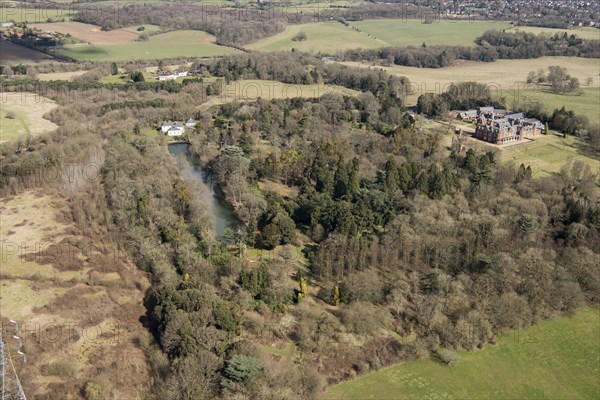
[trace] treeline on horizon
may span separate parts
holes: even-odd
[[[492,30],[486,32],[476,40],[477,46],[428,46],[424,42],[424,46],[390,47],[375,49],[352,49],[337,53],[337,58],[344,61],[367,61],[376,62],[380,61],[391,64],[405,66],[425,68],[440,68],[450,66],[457,60],[492,62],[498,59],[528,59],[549,56],[558,56],[600,58],[600,40],[585,40],[578,37],[573,34],[559,33],[553,35],[528,33],[519,31],[515,32],[508,32]]]
[[[295,8],[293,4],[288,7],[284,3],[274,5],[267,3],[251,5],[245,4],[229,7],[210,5],[205,7],[178,1],[176,4],[145,4],[141,7],[134,5],[117,13],[113,8],[88,10],[82,9],[75,14],[72,20],[99,25],[106,31],[134,25],[155,24],[166,30],[179,30],[184,29],[203,30],[217,37],[217,44],[237,47],[282,32],[287,25],[336,20],[345,24],[349,21],[356,21],[370,19],[415,19],[430,23],[443,20],[439,12],[439,4],[411,4],[403,3],[381,4],[370,4],[351,6],[331,6],[327,7],[317,4],[314,9]],[[560,15],[546,15],[542,18],[535,18],[524,21],[516,21],[515,25],[543,26],[553,28],[567,28],[570,21],[568,17]],[[491,17],[496,21],[513,19],[511,15],[498,14]],[[468,14],[465,18],[472,20]]]

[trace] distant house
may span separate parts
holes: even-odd
[[[185,122],[185,126],[188,127],[195,127],[196,125],[196,121],[194,119],[190,118]]]
[[[159,75],[155,78],[160,81],[175,80],[179,77],[183,77],[188,75],[188,71],[180,71],[178,72],[174,72],[167,74]]]
[[[196,122],[190,118],[185,125],[178,121],[173,121],[163,122],[160,127],[161,132],[166,135],[171,137],[176,136],[182,136],[185,132],[187,126],[195,126]],[[193,125],[188,125],[188,122],[193,121]]]
[[[178,76],[175,74],[168,74],[166,75],[161,75],[157,76],[157,80],[162,81],[173,80],[177,79]]]

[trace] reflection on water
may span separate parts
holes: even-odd
[[[223,197],[216,183],[211,179],[210,175],[199,166],[194,164],[189,158],[189,154],[187,150],[189,145],[184,143],[168,144],[168,149],[170,154],[177,159],[177,163],[181,166],[181,172],[184,177],[193,179],[197,186],[195,192],[196,196],[201,196],[204,204],[210,205],[210,210],[214,223],[214,229],[217,239],[223,241],[225,228],[237,225],[238,221],[235,216],[230,206]]]

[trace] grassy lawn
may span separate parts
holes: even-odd
[[[56,129],[57,125],[42,117],[48,112],[57,106],[55,102],[49,99],[32,93],[18,92],[13,92],[9,93],[0,93],[1,98],[0,103],[0,141],[6,141],[13,140],[26,135],[39,135]],[[15,117],[14,119],[5,118],[8,112],[14,113]]]
[[[419,46],[423,43],[430,45],[475,45],[475,39],[488,30],[500,30],[510,28],[510,24],[503,22],[485,21],[459,21],[441,20],[428,25],[419,20],[385,19],[377,19],[349,23],[364,32],[384,42],[386,46],[403,46],[412,45]]]
[[[120,84],[129,83],[133,81],[129,78],[129,74],[119,74],[117,75],[110,75],[103,77],[100,81],[103,83],[115,83]],[[144,78],[146,82],[156,81],[154,74],[147,72],[143,72]]]
[[[10,109],[4,105],[0,104],[0,142],[14,140],[20,137],[25,136],[30,134],[29,123],[26,115],[24,112],[10,108]],[[7,118],[9,111],[14,114],[15,118],[11,119]]]
[[[100,81],[103,83],[115,83],[122,84],[132,82],[128,74],[119,74],[117,75],[110,75],[103,77]],[[154,72],[143,71],[144,78],[146,82],[159,82],[156,78],[159,72],[153,73]],[[177,83],[182,83],[186,79],[192,79],[199,78],[199,76],[195,76],[189,75],[190,76],[179,77],[174,80]],[[203,77],[205,82],[215,81],[215,78],[211,77]],[[163,73],[168,75],[168,72]]]
[[[581,95],[566,95],[556,94],[549,90],[544,88],[541,90],[511,90],[504,94],[506,97],[508,106],[513,102],[541,102],[548,113],[552,113],[554,109],[561,108],[563,105],[568,110],[574,111],[576,115],[584,115],[588,117],[591,122],[600,122],[600,88],[597,87],[593,88],[584,88]]]
[[[246,251],[246,259],[253,261],[259,261],[263,259],[271,259],[281,255],[284,247],[281,245],[272,250],[268,250],[251,247],[248,247]],[[303,251],[302,247],[290,245],[292,249],[292,257],[289,261],[292,263],[297,263],[301,265],[307,265],[308,261]]]
[[[293,48],[303,51],[312,52],[323,52],[334,53],[338,50],[357,48],[376,48],[385,46],[385,43],[369,37],[367,34],[355,31],[351,27],[345,26],[338,22],[326,22],[322,23],[312,23],[297,25],[291,25],[286,28],[284,32],[275,35],[258,41],[251,44],[245,47],[253,50],[264,51],[277,51],[290,50]],[[301,31],[306,33],[307,39],[301,42],[295,42],[291,39]]]
[[[153,128],[149,128],[145,129],[142,129],[141,132],[144,135],[148,137],[158,137],[159,135],[159,133],[157,129]]]
[[[583,39],[600,40],[600,30],[592,27],[585,27],[574,29],[564,30],[566,29],[558,29],[538,27],[533,27],[520,26],[509,29],[509,33],[517,30],[537,34],[543,33],[552,34],[560,33],[561,34],[566,33],[569,35],[573,34],[582,38]]]
[[[276,81],[264,80],[240,80],[231,83],[223,88],[220,95],[214,97],[202,106],[206,108],[217,104],[221,104],[234,101],[253,101],[259,98],[267,100],[281,98],[292,98],[296,97],[313,98],[317,98],[327,94],[335,94],[351,96],[357,96],[359,92],[339,86],[333,85],[318,84],[302,85],[289,84]]]
[[[199,31],[182,30],[151,36],[149,42],[133,42],[124,44],[104,45],[77,45],[60,49],[60,54],[81,60],[120,60],[143,59],[152,59],[187,56],[217,56],[239,52],[234,49],[214,44],[215,36]]]
[[[472,352],[460,351],[460,359],[454,367],[448,367],[429,359],[401,363],[332,387],[324,397],[328,399],[532,399],[597,399],[600,395],[600,348],[598,339],[600,332],[600,314],[598,309],[587,309],[574,316],[545,321],[534,327],[501,335],[496,346],[487,345],[484,349]]]
[[[582,153],[579,149],[577,138],[569,136],[565,139],[558,135],[552,134],[550,135],[543,135],[535,138],[534,143],[522,146],[504,150],[500,153],[500,160],[507,163],[513,162],[517,165],[522,163],[526,165],[531,165],[534,172],[534,177],[545,176],[559,171],[564,164],[571,159],[584,161],[590,165],[593,171],[600,171],[600,161]]]
[[[290,342],[284,349],[280,349],[272,346],[262,345],[258,345],[263,351],[269,354],[282,357],[287,359],[291,361],[296,353],[296,348],[295,344]]]

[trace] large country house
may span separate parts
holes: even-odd
[[[519,113],[507,114],[507,110],[502,110],[491,107],[481,107],[477,110],[459,111],[458,117],[466,121],[473,121],[474,114],[476,115],[475,119],[477,123],[473,136],[478,139],[491,143],[501,145],[519,141],[523,139],[537,136],[545,131],[544,125],[538,120],[534,118],[526,118],[523,113]]]

